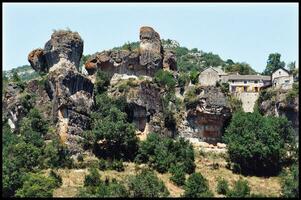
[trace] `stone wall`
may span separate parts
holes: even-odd
[[[233,93],[234,97],[235,96],[242,101],[242,106],[244,111],[247,112],[253,112],[254,106],[259,96],[259,93],[255,92],[236,92],[238,93]]]

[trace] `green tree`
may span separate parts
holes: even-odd
[[[14,70],[13,69],[12,74],[13,72],[11,80],[14,82],[21,82],[21,79],[16,70]]]
[[[227,147],[230,160],[233,164],[235,169],[233,170],[246,174],[265,175],[272,175],[276,174],[280,171],[285,160],[289,159],[287,156],[287,151],[292,152],[295,146],[293,130],[290,122],[286,118],[280,117],[265,117],[256,112],[254,113],[235,112],[230,124],[227,128],[223,139],[227,143]]]
[[[28,173],[25,177],[25,179],[23,185],[20,189],[18,189],[16,193],[16,197],[52,197],[54,189],[57,187],[57,184],[55,180],[51,177],[46,177],[40,174]]]
[[[265,75],[271,75],[273,71],[274,71],[282,67],[283,68],[285,67],[285,63],[282,61],[281,60],[281,54],[277,53],[271,53],[268,58],[266,67],[263,73]]]
[[[208,181],[203,177],[201,173],[194,173],[190,175],[185,184],[185,188],[184,197],[194,198],[207,197],[212,197],[213,195],[211,191],[209,190]]]
[[[129,183],[128,185],[129,189],[130,197],[136,197],[134,198],[145,197],[151,198],[158,197],[167,197],[169,194],[169,192],[162,181],[159,179],[153,171],[144,169],[146,170],[143,170],[138,174],[129,178]]]

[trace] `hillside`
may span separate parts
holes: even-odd
[[[274,101],[276,96],[260,94],[261,99],[253,113],[243,112],[241,102],[229,92],[229,85],[218,82],[213,85],[199,84],[199,73],[210,66],[216,67],[227,72],[238,72],[242,74],[257,74],[248,64],[230,61],[224,61],[217,55],[183,47],[174,40],[162,40],[159,34],[153,28],[145,26],[139,29],[139,42],[127,43],[121,46],[88,55],[83,55],[84,41],[78,33],[67,30],[55,30],[44,47],[32,50],[27,57],[33,72],[26,66],[21,67],[4,82],[2,99],[3,105],[3,197],[10,197],[189,197],[285,197],[298,195],[298,154],[293,127],[287,117],[273,117],[270,113],[273,108],[263,106],[265,101]],[[289,96],[291,101],[298,103],[296,85]]]

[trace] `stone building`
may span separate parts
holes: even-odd
[[[271,83],[271,78],[270,76],[254,75],[246,75],[234,74],[236,75],[231,75],[227,76],[227,81],[229,84],[229,91],[232,92],[254,92],[258,93],[262,87],[265,87],[270,85]]]
[[[271,76],[272,82],[272,86],[276,88],[287,89],[293,88],[292,87],[292,85],[294,81],[293,75],[290,74],[289,71],[283,68],[279,68],[273,72]]]
[[[227,75],[221,68],[217,67],[209,67],[200,73],[199,78],[199,83],[203,86],[215,86],[216,82],[221,81],[226,81],[224,80]]]

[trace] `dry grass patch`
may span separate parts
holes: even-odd
[[[195,161],[196,165],[196,172],[200,172],[207,179],[209,183],[209,187],[217,198],[221,196],[216,193],[217,181],[219,177],[226,179],[228,182],[231,189],[234,184],[240,177],[248,181],[251,189],[251,193],[258,194],[263,194],[269,196],[279,197],[281,189],[280,181],[280,177],[270,177],[268,178],[252,176],[245,176],[238,174],[233,173],[233,172],[225,167],[226,163],[225,158],[221,155],[214,155],[214,153],[210,153],[209,155],[201,156],[199,152],[195,152],[196,157]],[[216,169],[213,169],[212,164],[217,162],[220,166]]]

